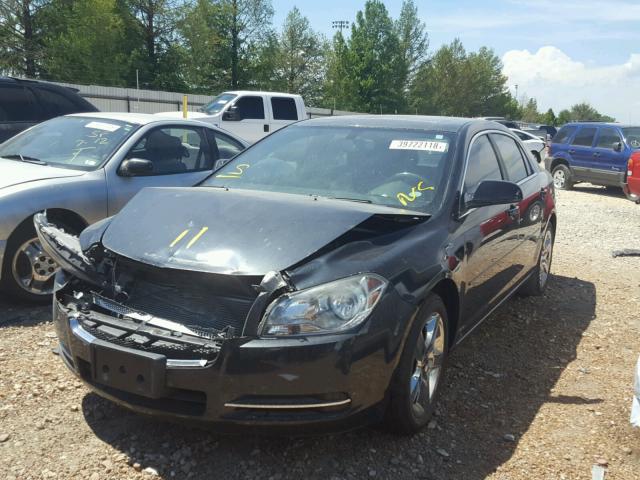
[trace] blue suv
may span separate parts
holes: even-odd
[[[552,173],[555,187],[559,189],[571,189],[576,182],[589,182],[593,184],[614,187],[623,187],[625,180],[628,159],[633,151],[640,149],[640,126],[625,126],[620,124],[587,122],[581,123],[577,122],[567,124],[555,135],[551,142],[545,163],[545,167]]]

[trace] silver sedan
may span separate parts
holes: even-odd
[[[46,300],[52,291],[57,264],[41,249],[34,229],[32,217],[36,212],[48,210],[48,217],[67,231],[76,234],[92,223],[116,213],[142,188],[156,186],[191,186],[206,178],[209,174],[247,146],[246,142],[225,131],[195,120],[164,119],[155,115],[120,113],[90,113],[59,117],[35,126],[0,145],[0,288],[10,296],[30,301]]]

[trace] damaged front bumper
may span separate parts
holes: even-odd
[[[376,335],[347,334],[294,338],[225,337],[205,338],[171,328],[172,322],[134,320],[136,314],[123,309],[119,316],[106,314],[104,308],[75,298],[68,285],[57,291],[54,303],[54,319],[60,343],[61,356],[67,366],[98,394],[138,412],[216,423],[222,430],[240,425],[279,427],[310,427],[332,430],[345,429],[380,420],[386,393],[398,356],[399,346],[389,332],[380,332]],[[398,309],[389,302],[380,311],[390,313]]]

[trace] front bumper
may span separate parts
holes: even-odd
[[[87,314],[69,309],[57,297],[54,301],[54,319],[61,346],[61,356],[68,367],[98,394],[135,411],[147,414],[165,416],[201,423],[213,423],[218,430],[234,430],[240,426],[267,427],[269,432],[313,427],[313,431],[331,431],[347,429],[379,420],[383,412],[386,392],[399,357],[405,329],[414,313],[414,307],[402,301],[394,292],[381,301],[368,323],[372,327],[366,332],[302,338],[268,339],[235,337],[224,341],[215,359],[206,361],[172,359],[167,356],[127,347],[97,338],[81,325]],[[397,323],[392,331],[381,326],[390,323],[389,315],[407,320]]]

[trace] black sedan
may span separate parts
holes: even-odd
[[[540,170],[517,138],[506,128],[489,121],[438,117],[360,116],[317,119],[293,124],[255,144],[195,188],[146,188],[117,215],[92,225],[78,239],[51,225],[42,213],[35,220],[41,242],[64,271],[57,275],[54,313],[62,358],[69,368],[100,395],[140,412],[214,423],[220,429],[248,426],[274,430],[281,427],[345,428],[384,419],[389,428],[406,434],[419,430],[430,418],[449,352],[513,292],[540,295],[547,284],[557,223],[550,174]]]

